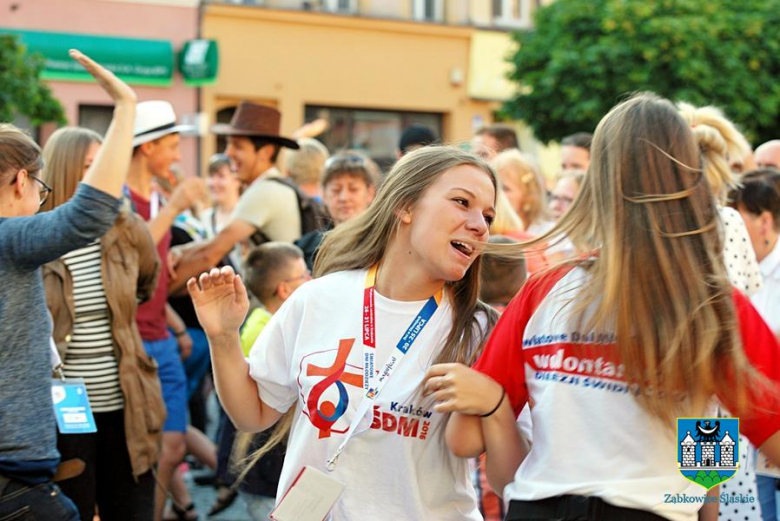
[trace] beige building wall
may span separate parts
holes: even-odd
[[[263,8],[209,4],[205,10],[202,37],[218,39],[222,58],[217,83],[202,90],[202,109],[213,122],[217,111],[243,98],[276,105],[282,113],[282,132],[288,135],[304,123],[304,110],[306,105],[443,113],[443,138],[452,142],[469,140],[476,122],[490,122],[499,102],[472,100],[467,91],[472,28],[304,12],[280,11]],[[204,140],[203,157],[214,152],[216,141],[212,135]]]

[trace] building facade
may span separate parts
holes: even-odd
[[[188,42],[197,38],[199,26],[198,0],[0,0],[0,30],[18,34],[29,50],[43,54],[46,60],[44,75],[56,98],[62,103],[69,124],[85,126],[102,133],[106,130],[112,114],[111,100],[90,77],[70,69],[73,65],[67,56],[68,47],[77,47],[104,63],[110,62],[119,70],[125,71],[124,77],[134,88],[140,101],[162,99],[172,103],[180,119],[194,121],[199,111],[198,88],[186,84],[176,65],[176,55]],[[181,146],[183,171],[196,174],[198,160],[198,139],[184,138]],[[54,125],[46,125],[36,130],[39,138],[43,143],[54,129]]]

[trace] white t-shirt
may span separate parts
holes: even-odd
[[[282,177],[276,168],[271,168],[250,184],[240,198],[233,213],[233,218],[244,220],[259,230],[271,241],[293,242],[301,237],[301,222],[297,196],[293,189],[281,183],[271,180],[272,177]]]
[[[751,301],[767,323],[775,335],[780,336],[780,240],[778,240],[773,249],[760,263],[760,268],[763,279],[763,288],[751,296]]]
[[[568,311],[577,304],[571,302],[589,276],[584,268],[561,269],[529,280],[503,313],[475,367],[503,385],[517,415],[527,402],[531,407],[533,447],[502,494],[505,500],[533,501],[564,495],[596,496],[613,505],[648,511],[675,521],[694,521],[702,503],[664,502],[677,496],[704,497],[705,489],[682,476],[677,467],[677,443],[674,430],[669,430],[637,403],[623,376],[614,334],[610,331],[583,331],[577,327],[578,321]],[[744,296],[735,291],[734,300],[745,352],[752,364],[763,371],[778,389],[780,379],[780,348],[771,333]],[[740,418],[740,431],[760,445],[780,428],[780,408],[768,401],[762,403],[770,413]],[[591,306],[582,322],[587,324],[593,310]],[[729,382],[723,382],[723,390],[731,389]],[[715,407],[706,414],[714,417]]]
[[[363,384],[362,308],[366,270],[336,272],[301,286],[273,317],[253,347],[249,355],[250,373],[255,380],[264,403],[281,412],[296,408],[277,497],[281,498],[301,469],[307,465],[327,473],[326,462],[337,450],[364,395]],[[362,425],[371,427],[352,437],[339,459],[332,476],[347,486],[331,513],[333,519],[380,520],[432,519],[441,520],[481,519],[468,473],[468,461],[451,455],[444,442],[445,415],[434,412],[432,399],[420,396],[424,374],[438,353],[451,327],[451,308],[445,295],[440,306],[380,392],[373,407],[373,417],[367,415]],[[380,368],[426,302],[402,302],[389,300],[375,292],[377,364]]]

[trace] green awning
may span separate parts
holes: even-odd
[[[127,38],[119,38],[79,34],[15,30],[0,28],[0,33],[19,35],[21,41],[30,53],[40,53],[45,59],[45,67],[42,75],[42,79],[60,81],[93,81],[91,76],[76,62],[68,56],[69,49],[78,49],[113,72],[129,84],[152,86],[171,86],[174,63],[171,41]]]
[[[216,80],[219,63],[219,58],[217,42],[213,40],[201,39],[186,41],[179,54],[178,59],[179,70],[184,78],[185,84],[191,86],[200,86],[213,84]]]

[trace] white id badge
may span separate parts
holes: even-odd
[[[52,380],[52,398],[58,427],[60,434],[77,434],[98,432],[88,399],[86,387],[83,379],[72,378],[66,381]]]
[[[270,518],[275,521],[321,521],[326,518],[335,503],[345,488],[344,484],[313,467],[305,466],[298,475],[279,503],[271,513]]]

